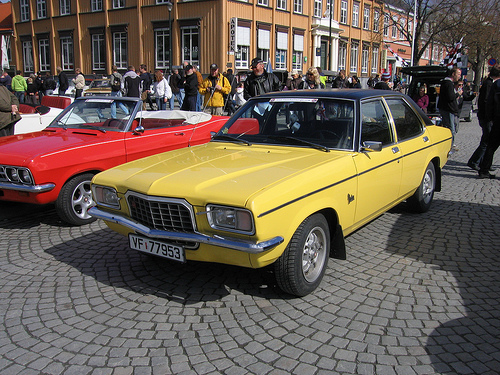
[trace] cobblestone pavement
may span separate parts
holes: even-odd
[[[410,214],[400,205],[347,238],[348,261],[332,260],[320,288],[313,294],[301,299],[284,296],[274,284],[269,270],[248,270],[230,266],[196,263],[181,265],[152,259],[127,249],[127,240],[111,231],[100,221],[84,227],[68,227],[59,222],[52,206],[39,208],[5,203],[0,204],[0,374],[308,374],[498,374],[500,364],[500,180],[476,180],[476,173],[465,165],[479,140],[480,130],[475,119],[472,123],[462,123],[457,139],[460,150],[453,155],[444,171],[442,192],[436,194],[433,208],[426,214]],[[494,164],[500,168],[498,154]]]

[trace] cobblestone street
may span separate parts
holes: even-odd
[[[111,231],[100,221],[81,227],[69,227],[60,222],[53,207],[36,207],[0,202],[0,366],[2,375],[77,374],[112,375],[183,374],[366,374],[389,375],[436,374],[498,374],[500,366],[500,180],[478,180],[476,172],[467,167],[466,162],[479,143],[481,132],[475,114],[472,123],[461,122],[457,140],[459,151],[452,156],[444,170],[442,192],[435,194],[432,209],[424,214],[407,213],[404,203],[347,237],[348,258],[344,261],[332,259],[322,284],[314,294],[300,299],[281,294],[269,269],[253,270],[214,264],[195,263],[177,264],[148,257],[128,249],[127,239]],[[493,163],[500,178],[500,150]]]

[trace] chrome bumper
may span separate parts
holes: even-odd
[[[278,236],[266,241],[256,243],[251,241],[246,241],[241,239],[216,236],[212,237],[198,233],[194,233],[174,232],[161,230],[151,229],[130,219],[117,214],[110,213],[102,210],[96,207],[91,207],[87,212],[92,216],[110,222],[122,225],[135,231],[136,233],[144,235],[147,237],[167,240],[195,242],[222,247],[253,254],[261,253],[269,250],[280,244],[284,241],[283,237]]]
[[[7,182],[0,182],[0,189],[8,190],[12,190],[31,193],[40,193],[50,191],[55,187],[55,184],[51,183],[49,183],[41,185],[33,185],[35,186],[27,185],[20,185]]]

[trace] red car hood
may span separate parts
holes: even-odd
[[[91,129],[73,129],[69,128],[65,130],[61,128],[53,128],[37,132],[4,137],[0,137],[0,164],[5,165],[27,166],[28,163],[38,157],[58,152],[62,150],[66,151],[88,145],[104,142],[109,142],[115,139],[123,139],[124,133],[118,132],[111,132],[103,133],[99,131]]]

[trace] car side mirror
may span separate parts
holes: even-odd
[[[362,143],[361,151],[375,151],[380,152],[382,149],[382,142],[370,141],[366,141]]]
[[[143,134],[145,130],[143,126],[142,125],[138,125],[135,129],[134,128],[132,133],[135,135],[141,135]]]

